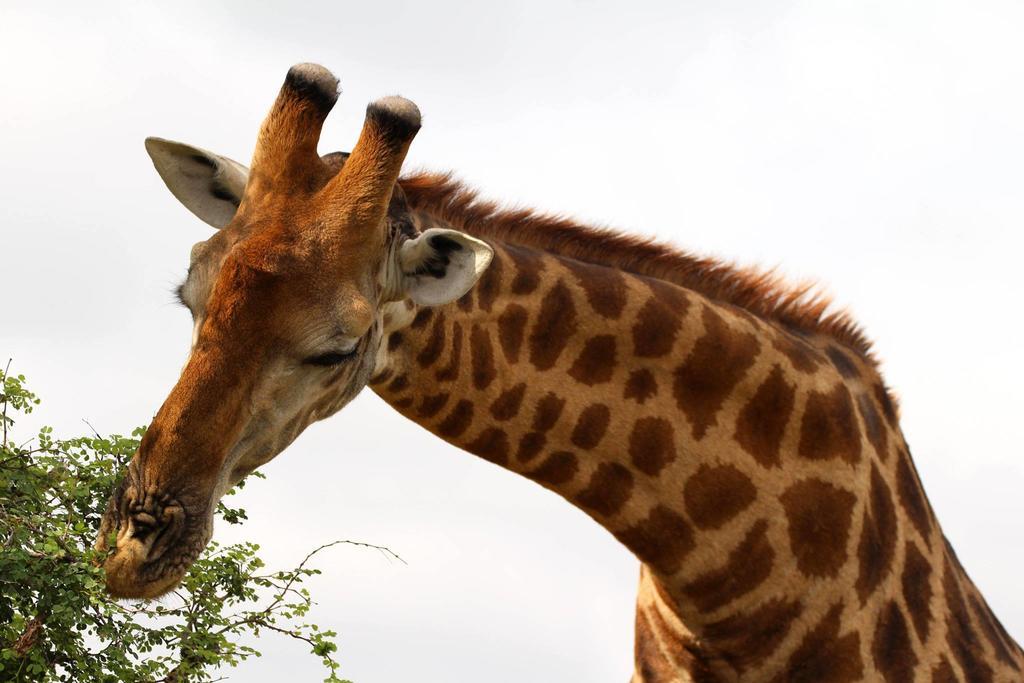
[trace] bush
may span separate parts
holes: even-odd
[[[25,387],[23,375],[0,374],[0,681],[139,681],[162,682],[209,681],[218,668],[261,654],[240,640],[270,630],[305,642],[329,671],[328,681],[338,681],[335,633],[304,620],[313,602],[302,581],[320,571],[308,567],[309,560],[332,543],[312,551],[294,570],[269,572],[257,555],[257,543],[222,545],[212,542],[173,594],[162,602],[119,603],[106,595],[102,564],[104,555],[92,548],[106,502],[145,431],[137,428],[129,437],[117,435],[54,439],[51,428],[43,427],[35,438],[18,446],[13,438],[14,415],[32,412],[40,400]],[[227,523],[240,524],[246,520],[245,511],[220,504],[216,514]]]

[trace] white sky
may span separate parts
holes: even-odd
[[[323,134],[321,151],[351,148],[367,101],[396,91],[417,101],[426,119],[406,167],[451,168],[493,197],[563,212],[749,263],[780,264],[790,276],[819,278],[866,326],[903,405],[903,424],[932,503],[964,564],[1012,634],[1024,639],[1022,394],[1021,235],[1024,203],[1024,6],[1016,2],[666,2],[633,7],[548,1],[535,3],[176,2],[160,9],[136,3],[19,3],[0,6],[0,269],[3,279],[0,351],[45,399],[38,417],[66,434],[83,432],[82,417],[106,433],[147,423],[173,384],[187,351],[191,322],[169,293],[185,271],[190,246],[210,233],[166,192],[142,148],[146,134],[180,139],[248,162],[259,124],[291,63],[318,60],[340,76],[344,93]],[[340,414],[309,429],[241,498],[251,517],[242,534],[261,543],[270,565],[290,566],[317,544],[343,537],[388,545],[410,563],[394,564],[371,552],[338,547],[321,559],[313,620],[339,631],[344,675],[366,681],[626,681],[630,671],[636,561],[589,518],[542,488],[445,445],[367,392]],[[232,673],[236,681],[320,680],[319,664],[298,644],[267,637],[261,644],[267,656]],[[220,527],[221,541],[238,536]]]

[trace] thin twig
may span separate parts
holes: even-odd
[[[82,422],[86,424],[94,434],[97,439],[102,439],[102,437],[91,423],[86,419],[82,417]]]
[[[7,411],[8,401],[6,397],[6,393],[4,393],[2,416],[0,419],[0,423],[2,423],[3,433],[3,437],[2,446],[6,448],[7,446],[7,438],[8,434],[7,427]],[[9,369],[13,358],[9,358],[4,371],[4,381],[5,385],[9,374]]]
[[[283,600],[285,596],[290,590],[292,585],[299,576],[305,566],[313,556],[326,549],[341,544],[345,544],[375,549],[395,558],[407,565],[406,561],[385,546],[380,546],[368,543],[348,540],[339,540],[319,546],[306,555],[306,556],[295,569],[290,572],[291,576],[284,587],[266,609],[261,612],[263,615],[270,614],[277,605]]]

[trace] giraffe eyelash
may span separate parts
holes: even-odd
[[[173,288],[172,293],[176,302],[182,306],[188,308],[189,306],[185,300],[183,294],[185,285],[184,281]]]
[[[314,356],[304,359],[303,364],[321,367],[331,367],[343,364],[356,356],[357,347],[354,348],[346,352],[330,352]]]

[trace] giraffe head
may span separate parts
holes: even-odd
[[[396,183],[407,150],[421,123],[417,106],[401,97],[387,97],[368,106],[362,132],[351,154],[317,155],[320,128],[337,97],[338,81],[323,67],[306,64],[292,67],[260,131],[250,171],[236,162],[194,147],[151,138],[146,147],[166,185],[185,206],[219,231],[192,248],[190,266],[179,295],[194,317],[192,349],[181,376],[153,420],[120,485],[109,501],[97,545],[112,551],[105,563],[109,591],[119,597],[155,597],[174,588],[210,538],[214,508],[226,491],[252,470],[276,456],[308,425],[341,409],[366,385],[378,361],[385,316],[421,305],[440,305],[464,295],[487,266],[493,253],[487,245],[455,230],[433,229],[417,234]]]

